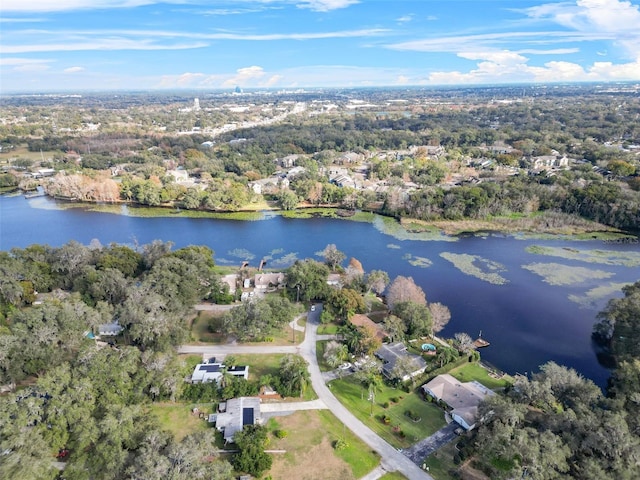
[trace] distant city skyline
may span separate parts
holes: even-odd
[[[0,10],[0,89],[1,93],[97,90],[226,89],[397,86],[430,86],[570,82],[640,81],[640,1],[615,0],[575,0],[556,2],[521,0],[163,0],[3,0]]]

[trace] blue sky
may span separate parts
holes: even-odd
[[[553,2],[517,0],[275,0],[3,0],[0,9],[0,88],[2,92],[36,92],[77,90],[158,89],[274,88],[442,85],[553,82],[640,80],[640,1],[604,0],[576,0]]]

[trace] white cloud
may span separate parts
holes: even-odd
[[[95,39],[84,41],[78,41],[62,43],[45,43],[25,45],[4,45],[0,46],[0,53],[5,54],[13,54],[39,52],[74,51],[109,50],[175,50],[201,48],[208,46],[208,43],[202,42],[171,44],[160,44],[156,43],[152,40],[146,39],[137,40],[122,38],[105,38],[103,39]]]
[[[72,66],[74,67],[70,67],[63,70],[65,74],[66,73],[75,73],[80,72],[86,70],[82,67],[78,66]]]
[[[128,8],[137,7],[161,3],[178,4],[198,3],[187,0],[3,0],[2,9],[6,12],[54,12],[89,9]],[[359,0],[247,0],[235,0],[239,3],[254,3],[271,4],[275,3],[288,4],[293,4],[300,8],[304,8],[320,12],[327,12],[332,10],[345,8],[358,3]],[[202,0],[200,3],[207,3]]]
[[[597,40],[610,40],[614,38],[612,34],[597,32],[537,31],[533,32],[507,32],[470,35],[457,35],[428,38],[386,45],[388,49],[407,51],[436,52],[445,52],[458,53],[462,51],[472,51],[479,48],[490,49],[502,49],[507,42],[511,47],[519,45],[536,45]]]
[[[626,49],[633,58],[640,57],[640,6],[633,4],[629,1],[619,0],[578,0],[574,3],[554,3],[540,5],[523,10],[530,18],[550,21],[575,31],[595,35],[599,34],[615,41]]]
[[[172,50],[201,48],[209,46],[209,41],[228,40],[257,41],[303,40],[317,40],[339,38],[349,38],[379,36],[389,32],[385,29],[360,29],[322,32],[259,34],[252,35],[226,32],[212,33],[183,32],[163,30],[100,30],[94,31],[82,30],[66,31],[44,30],[24,30],[14,32],[12,38],[22,37],[38,39],[38,43],[28,44],[0,45],[0,52],[4,54],[14,54],[36,52],[103,50]],[[173,43],[179,39],[193,40],[189,43]],[[163,39],[167,43],[160,43]]]
[[[194,83],[204,78],[206,76],[202,73],[192,73],[188,72],[179,76],[176,80],[176,86],[182,87],[186,87],[190,86]]]
[[[459,57],[473,60],[485,60],[502,65],[509,65],[523,63],[527,61],[527,58],[514,52],[505,50],[501,51],[488,51],[466,52],[457,53]]]
[[[228,87],[239,85],[246,85],[247,83],[251,83],[254,79],[259,79],[265,76],[264,68],[257,66],[251,66],[249,67],[241,68],[237,70],[237,74],[231,78],[228,79],[223,82],[223,86]]]
[[[299,8],[306,8],[310,9],[314,11],[323,12],[331,11],[332,10],[345,8],[350,6],[356,4],[360,3],[359,0],[300,0],[300,2],[296,2]]]
[[[47,70],[51,67],[47,64],[35,63],[29,63],[16,66],[11,70],[18,72],[38,72]]]
[[[85,9],[122,8],[134,7],[157,3],[155,0],[3,0],[2,5],[3,12],[49,12]],[[174,3],[184,3],[179,1]]]
[[[38,18],[34,17],[28,18],[6,17],[3,17],[1,18],[0,19],[0,24],[7,23],[34,23],[43,22],[47,20],[43,18]]]
[[[413,20],[414,16],[413,14],[407,14],[409,15],[404,15],[396,19],[396,22],[401,23],[405,23],[409,22]]]
[[[19,66],[29,64],[41,64],[50,63],[54,61],[50,59],[33,59],[29,58],[7,57],[0,57],[0,65],[5,66]]]
[[[398,76],[395,83],[398,85],[406,85],[410,82],[409,77],[408,77],[404,75],[399,75],[401,76]]]
[[[466,72],[454,71],[448,72],[442,71],[430,73],[427,82],[434,85],[451,84],[509,83],[515,82],[538,83],[568,82],[640,80],[640,62],[634,62],[623,64],[613,64],[609,62],[597,62],[587,68],[575,63],[563,61],[550,61],[541,66],[532,66],[527,64],[527,59],[523,57],[524,61],[518,62],[508,57],[513,62],[505,64],[494,61],[483,61],[478,63],[476,68]]]

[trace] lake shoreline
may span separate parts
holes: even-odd
[[[555,212],[541,212],[526,216],[495,217],[490,219],[433,220],[428,221],[404,217],[397,218],[372,210],[359,210],[347,211],[336,206],[320,206],[305,205],[292,210],[285,210],[275,207],[272,202],[265,202],[236,211],[223,211],[189,210],[167,205],[159,206],[148,206],[125,200],[106,203],[71,200],[47,196],[63,209],[72,208],[83,208],[90,211],[137,217],[154,218],[206,218],[227,220],[256,221],[275,216],[291,219],[328,218],[373,223],[376,216],[395,220],[409,234],[431,233],[452,237],[475,235],[501,234],[531,238],[565,238],[573,240],[601,240],[611,242],[638,241],[638,235],[577,217],[565,216],[568,224],[558,225],[550,225],[544,220],[550,215],[559,215]]]

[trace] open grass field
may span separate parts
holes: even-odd
[[[333,380],[329,385],[334,394],[350,411],[371,429],[396,448],[406,448],[418,441],[430,435],[445,425],[444,415],[441,409],[423,400],[415,393],[409,393],[384,385],[376,392],[374,402],[368,401],[368,393],[363,386],[352,377],[347,377],[342,379]],[[419,421],[414,421],[404,414],[408,411],[412,411],[419,417]],[[385,415],[390,419],[389,424],[382,421]],[[390,404],[386,409],[385,403]]]
[[[214,333],[209,330],[209,325],[211,321],[221,323],[214,329],[219,331],[222,327],[221,320],[223,313],[215,312],[199,311],[197,315],[192,321],[190,329],[193,342],[220,344],[225,343],[228,339],[227,335],[219,333]],[[269,342],[254,342],[246,343],[246,345],[279,345],[277,346],[300,344],[304,339],[305,332],[299,331],[295,331],[287,324],[271,336]],[[298,320],[298,325],[304,326],[306,322],[305,318]]]
[[[493,390],[507,387],[513,383],[513,379],[507,375],[501,378],[496,378],[490,375],[490,372],[477,363],[466,363],[450,371],[450,374],[460,381],[465,382],[475,380],[488,388]]]
[[[350,480],[360,478],[375,468],[379,462],[379,457],[339,422],[330,411],[300,411],[288,416],[273,418],[266,424],[270,431],[283,430],[287,432],[286,437],[281,439],[272,434],[269,448],[286,450],[286,454],[274,454],[272,470],[268,473],[273,479],[287,480],[291,479],[322,480],[330,478]],[[345,440],[346,446],[340,450],[333,448],[338,439]]]
[[[36,162],[40,162],[43,158],[46,160],[52,158],[55,153],[61,153],[56,151],[42,151],[42,153],[39,151],[35,152],[29,151],[26,146],[21,146],[12,150],[0,153],[0,163],[11,159],[15,159],[19,158],[24,159],[28,159]]]
[[[203,412],[209,413],[213,412],[214,404],[190,404],[171,402],[164,402],[160,403],[153,403],[150,407],[151,412],[159,421],[162,428],[172,433],[175,439],[179,441],[188,435],[195,432],[212,428],[207,421],[191,413],[193,408],[197,406]]]

